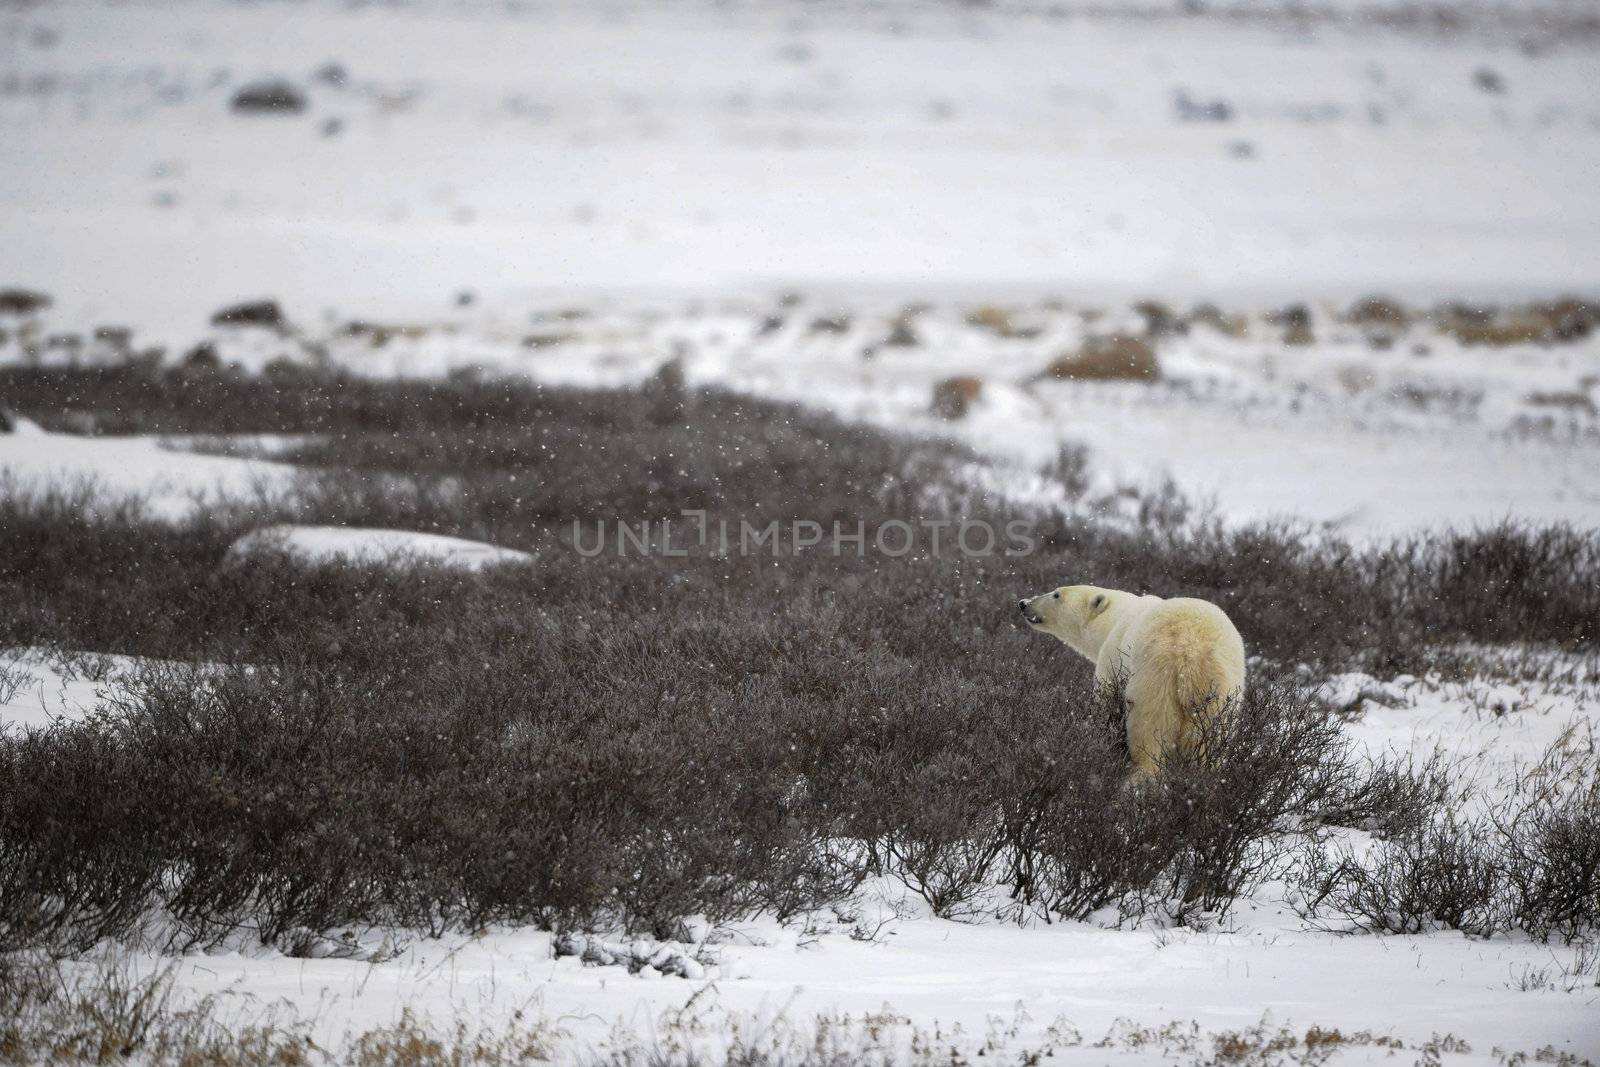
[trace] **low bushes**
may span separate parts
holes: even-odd
[[[1310,914],[1374,932],[1417,933],[1443,926],[1484,937],[1516,928],[1542,939],[1578,940],[1600,932],[1600,768],[1592,756],[1556,753],[1503,787],[1509,792],[1509,801],[1481,814],[1464,813],[1448,800],[1429,805],[1420,816],[1403,819],[1363,850],[1348,846],[1312,857],[1303,877]],[[1431,786],[1417,785],[1413,794],[1432,793]]]
[[[668,938],[693,914],[719,921],[765,909],[783,916],[840,900],[872,873],[898,875],[946,916],[996,909],[992,890],[1045,917],[1079,918],[1114,902],[1129,916],[1157,910],[1180,921],[1221,911],[1277,867],[1282,820],[1316,818],[1349,772],[1326,714],[1270,685],[1248,698],[1211,741],[1211,764],[1172,767],[1159,785],[1125,787],[1116,726],[1085,682],[1039,687],[1037,701],[1010,701],[989,681],[934,678],[946,699],[930,702],[904,659],[840,677],[852,654],[838,637],[817,643],[790,619],[751,616],[655,636],[638,624],[576,635],[537,618],[462,618],[426,632],[370,622],[345,631],[335,652],[317,623],[250,663],[150,666],[114,684],[103,710],[85,723],[4,740],[0,939],[80,948],[128,930],[159,906],[176,941],[213,943],[243,928],[290,951],[307,951],[337,930],[377,923],[435,929],[511,921],[561,928],[618,927]]]
[[[216,370],[157,371],[132,367],[92,370],[0,369],[0,390],[26,415],[48,424],[85,416],[116,429],[170,432],[276,432],[314,435],[290,455],[319,472],[293,503],[213,515],[176,527],[145,522],[132,508],[96,518],[68,493],[43,502],[0,493],[0,593],[19,608],[0,624],[0,639],[193,658],[277,610],[270,601],[287,595],[295,614],[310,607],[278,574],[236,595],[213,575],[229,540],[251,526],[276,521],[399,526],[569,555],[574,522],[680,519],[680,510],[705,509],[710,524],[801,520],[871,531],[891,520],[970,518],[1002,530],[1012,518],[1028,520],[1039,542],[1031,555],[963,560],[946,551],[928,591],[960,613],[954,629],[994,631],[989,615],[1020,594],[1074,581],[1213,598],[1234,617],[1253,653],[1291,664],[1386,674],[1422,672],[1441,663],[1441,649],[1460,642],[1545,642],[1579,650],[1600,648],[1600,534],[1559,526],[1533,528],[1512,523],[1361,548],[1283,525],[1223,529],[1193,518],[1180,499],[1148,500],[1133,525],[1019,511],[966,485],[960,469],[973,459],[956,447],[894,438],[785,405],[708,391],[686,394],[680,413],[664,418],[655,392],[553,389],[502,381],[377,382],[300,373],[268,380]],[[717,586],[721,597],[779,599],[818,574],[846,613],[872,617],[928,572],[925,552],[903,560],[844,556],[785,559],[779,568],[743,557],[702,570],[702,559],[679,563],[675,581]],[[637,574],[610,552],[582,568],[583,593],[596,596]],[[971,642],[941,643],[936,656],[971,656]]]
[[[1204,757],[1175,755],[1157,780],[1128,783],[1114,697],[1093,693],[1086,678],[1037,688],[1037,700],[1006,700],[989,682],[937,676],[945,701],[910,683],[917,665],[891,656],[843,675],[833,667],[855,656],[839,635],[814,643],[805,630],[753,616],[655,638],[636,627],[576,635],[536,617],[462,619],[429,632],[355,625],[333,651],[313,631],[252,663],[150,666],[114,684],[105,709],[85,724],[4,739],[0,769],[0,943],[77,949],[136,928],[157,908],[172,941],[214,943],[243,930],[292,952],[326,951],[341,931],[379,923],[434,930],[515,921],[562,929],[620,928],[671,940],[691,915],[721,921],[763,910],[786,916],[840,901],[871,875],[895,875],[944,916],[1083,919],[1109,908],[1114,921],[1209,922],[1311,856],[1301,876],[1310,912],[1373,930],[1414,933],[1440,924],[1483,935],[1510,928],[1574,939],[1600,927],[1600,836],[1593,797],[1580,786],[1530,805],[1504,824],[1455,820],[1428,783],[1397,785],[1409,772],[1355,760],[1331,715],[1292,690],[1264,681],[1204,732]],[[1331,845],[1330,829],[1355,824],[1382,836],[1368,853]]]
[[[1449,832],[1435,779],[1351,760],[1326,712],[1273,681],[1279,663],[1412,672],[1439,664],[1439,646],[1460,640],[1600,643],[1600,541],[1572,530],[1510,527],[1364,550],[1285,528],[1218,529],[1154,507],[1140,524],[1031,514],[1038,551],[1018,557],[803,555],[781,557],[580,555],[562,540],[572,519],[662,519],[694,506],[726,519],[834,522],[974,518],[1002,528],[1015,512],[962,486],[960,450],[891,438],[789,407],[711,392],[687,394],[671,419],[648,392],[584,392],[466,381],[369,383],[296,376],[270,383],[192,368],[175,377],[148,371],[29,372],[17,405],[47,422],[50,410],[119,410],[130,428],[315,432],[299,456],[323,472],[295,501],[165,523],[68,493],[0,496],[0,643],[172,659],[114,684],[103,713],[82,724],[0,737],[0,943],[77,947],[131,928],[158,905],[175,940],[216,941],[242,929],[295,952],[326,946],[339,930],[377,922],[432,929],[514,920],[557,927],[616,926],[670,937],[686,915],[791,914],[842,898],[867,876],[898,875],[942,913],[1201,921],[1288,869],[1290,848],[1340,824],[1387,835],[1371,856],[1334,856],[1308,894],[1331,914],[1444,914],[1432,896],[1462,879],[1428,872]],[[1205,764],[1175,759],[1160,783],[1125,787],[1118,707],[1090,690],[1088,664],[1017,626],[1015,597],[1086,578],[1122,588],[1205,596],[1225,606],[1260,656],[1248,698],[1213,729]],[[408,527],[494,539],[538,552],[535,564],[460,575],[428,569],[262,561],[222,568],[227,544],[254,524],[291,520]],[[1594,812],[1574,799],[1499,836],[1496,926],[1567,936],[1595,926],[1589,877]],[[1470,906],[1446,917],[1479,930]]]

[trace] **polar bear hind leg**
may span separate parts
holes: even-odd
[[[1182,611],[1158,610],[1154,610],[1135,643],[1132,669],[1126,691],[1128,706],[1127,729],[1130,754],[1137,775],[1147,776],[1158,770],[1163,759],[1173,752],[1192,752],[1202,733],[1201,723],[1215,715],[1230,692],[1229,672],[1220,654],[1219,634],[1212,620]]]

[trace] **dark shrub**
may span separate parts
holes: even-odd
[[[0,288],[0,315],[21,316],[33,314],[50,306],[53,302],[52,298],[46,294],[18,288]]]
[[[0,737],[0,951],[24,944],[44,943],[71,950],[84,950],[103,938],[124,932],[141,918],[157,894],[163,867],[161,854],[145,847],[140,829],[152,815],[144,793],[106,788],[109,784],[138,788],[147,784],[127,763],[128,754],[100,723],[91,723],[49,739]]]
[[[1584,590],[1575,579],[1600,567],[1600,534],[1559,526],[1535,529],[1520,523],[1508,523],[1412,544],[1412,555],[1419,565],[1415,573],[1426,585],[1410,594],[1425,625],[1435,632],[1483,641],[1516,642],[1535,632],[1542,639],[1571,647],[1592,646],[1600,635],[1600,586],[1590,582]]]
[[[1557,749],[1524,780],[1522,792],[1533,798],[1514,817],[1497,825],[1497,838],[1511,895],[1511,908],[1517,925],[1540,939],[1556,935],[1569,942],[1600,932],[1600,766],[1590,757],[1565,756]]]
[[[1144,793],[1137,831],[1141,840],[1163,846],[1172,857],[1154,887],[1160,891],[1141,905],[1155,904],[1182,922],[1206,913],[1225,914],[1234,899],[1285,871],[1292,854],[1284,834],[1315,829],[1346,792],[1357,771],[1336,718],[1292,688],[1263,680],[1252,685],[1242,699],[1197,724],[1195,749],[1166,754],[1160,775],[1139,787]]]
[[[1309,909],[1372,931],[1416,933],[1441,925],[1481,937],[1516,927],[1542,940],[1556,934],[1568,942],[1592,935],[1600,926],[1600,797],[1593,759],[1555,752],[1508,784],[1509,797],[1495,803],[1489,815],[1465,817],[1457,813],[1457,799],[1439,790],[1434,763],[1409,773],[1415,780],[1410,787],[1384,787],[1407,799],[1398,808],[1405,817],[1385,827],[1391,832],[1363,854],[1347,847],[1313,857],[1305,878]],[[1426,817],[1419,821],[1415,813],[1426,801]]]
[[[1568,530],[1501,530],[1367,550],[1283,528],[1219,529],[1153,506],[1137,525],[1033,514],[1040,550],[1028,556],[791,557],[580,555],[561,542],[572,519],[653,520],[704,507],[710,519],[858,521],[1012,517],[1000,503],[962,487],[960,449],[908,442],[791,407],[713,392],[557,390],[510,382],[360,382],[323,374],[256,379],[217,370],[0,373],[22,411],[44,420],[109,412],[118,430],[303,432],[298,457],[321,472],[292,501],[164,523],[86,495],[0,496],[0,641],[211,664],[153,669],[125,680],[95,722],[0,740],[4,940],[79,945],[133,925],[149,904],[165,905],[179,937],[209,942],[243,926],[296,952],[353,925],[383,921],[433,929],[501,920],[672,933],[687,915],[791,914],[837,900],[868,874],[898,874],[945,914],[1002,908],[1076,919],[1113,904],[1125,915],[1200,922],[1284,867],[1288,841],[1334,823],[1370,825],[1398,856],[1434,822],[1417,814],[1431,785],[1353,767],[1326,712],[1272,681],[1275,661],[1394,671],[1436,664],[1438,643],[1477,639],[1595,643],[1597,540]],[[1016,626],[1015,597],[1081,580],[1217,600],[1261,656],[1248,697],[1207,736],[1204,758],[1174,757],[1161,782],[1125,788],[1120,712],[1090,689],[1088,663]],[[483,538],[537,551],[536,564],[473,575],[398,566],[220,565],[230,541],[253,526],[289,520],[406,527]],[[1529,875],[1517,890],[1554,930],[1589,921],[1564,884]],[[1459,878],[1367,892],[1354,872],[1328,889],[1447,914],[1429,895]],[[1583,824],[1550,818],[1533,855],[1584,856]]]
[[[1369,931],[1414,934],[1444,926],[1486,938],[1508,925],[1503,871],[1490,845],[1490,827],[1478,821],[1460,821],[1446,814],[1415,830],[1375,845],[1365,857],[1346,852],[1315,868],[1308,880],[1308,903],[1312,912],[1328,912]]]
[[[1347,787],[1336,792],[1323,812],[1323,819],[1330,824],[1368,832],[1381,839],[1402,838],[1420,833],[1436,813],[1452,805],[1456,787],[1451,768],[1441,755],[1436,754],[1420,761],[1414,756],[1380,758],[1346,783]]]
[[[1001,802],[1009,868],[1006,879],[1015,898],[1052,918],[1083,919],[1157,878],[1171,857],[1165,842],[1152,842],[1140,833],[1141,794],[1125,787],[1127,760],[1122,724],[1101,718],[1072,723],[1052,737],[1053,744],[1027,747],[1011,755],[1010,788]]]

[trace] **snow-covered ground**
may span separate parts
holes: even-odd
[[[394,1024],[404,1012],[447,1029],[462,1020],[500,1032],[514,1019],[540,1030],[561,1055],[655,1043],[671,1047],[755,1039],[775,1049],[811,1046],[820,1022],[848,1044],[871,1040],[897,1050],[947,1047],[1008,1057],[1051,1047],[1063,1062],[1154,1062],[1192,1058],[1181,1038],[1196,1026],[1203,1052],[1214,1034],[1266,1025],[1302,1033],[1311,1025],[1401,1041],[1411,1057],[1439,1034],[1459,1039],[1445,1063],[1498,1063],[1497,1049],[1600,1055],[1600,974],[1572,948],[1509,935],[1482,942],[1449,931],[1413,936],[1346,935],[1317,929],[1295,914],[1288,886],[1268,885],[1219,929],[1107,929],[1091,923],[967,923],[935,918],[904,885],[882,880],[867,887],[852,909],[783,926],[765,920],[694,933],[699,940],[665,947],[698,964],[693,978],[617,965],[595,967],[558,953],[550,934],[526,929],[496,929],[435,939],[413,932],[357,931],[348,958],[291,958],[241,940],[223,949],[170,958],[123,949],[122,963],[143,974],[170,966],[180,1004],[213,994],[223,1019],[303,1021],[323,1047],[336,1047],[345,1035]],[[1357,747],[1374,755],[1445,756],[1489,804],[1508,773],[1559,744],[1592,747],[1600,712],[1594,663],[1574,660],[1534,684],[1495,670],[1468,680],[1340,675],[1320,685]],[[136,659],[15,649],[0,652],[14,685],[0,709],[0,729],[39,729],[84,717],[116,674],[137,668]],[[290,538],[307,552],[453,549],[368,534],[295,529]],[[198,475],[209,458],[178,450],[127,475],[122,487],[140,492],[139,478]],[[1350,1049],[1337,1062],[1389,1062],[1396,1050],[1386,1045]],[[1164,1040],[1117,1039],[1109,1052],[1096,1041],[1178,1023]],[[124,466],[112,440],[84,461]],[[0,440],[54,444],[59,435],[29,434]],[[664,948],[653,943],[635,950],[643,960]],[[1484,649],[1481,661],[1491,668],[1499,654]]]
[[[516,307],[529,294],[610,290],[718,293],[786,285],[1012,287],[1063,294],[1303,298],[1381,291],[1456,297],[1600,287],[1600,63],[1587,38],[1570,43],[1550,31],[1390,34],[1357,24],[1051,16],[1043,5],[602,3],[245,5],[186,0],[173,3],[37,3],[0,10],[0,280],[51,292],[76,321],[130,324],[168,342],[198,328],[212,308],[247,296],[275,296],[308,322],[330,307],[351,318],[444,312],[463,291],[489,306]],[[306,110],[282,116],[230,112],[234,92],[261,77],[286,77],[306,96]]]
[[[228,561],[238,563],[256,555],[278,553],[306,562],[341,561],[360,564],[381,563],[396,560],[470,570],[508,563],[525,563],[534,559],[530,554],[485,543],[453,537],[402,530],[295,525],[275,525],[254,530],[229,546]]]
[[[141,499],[151,515],[177,519],[218,500],[270,498],[290,485],[296,469],[284,464],[260,459],[198,454],[171,447],[175,443],[144,435],[97,438],[44,432],[28,420],[19,419],[15,432],[0,435],[0,490],[35,494],[49,491],[82,492],[87,500]]]
[[[1415,1052],[1435,1036],[1452,1035],[1471,1048],[1444,1062],[1496,1064],[1495,1049],[1533,1052],[1547,1045],[1585,1058],[1600,1055],[1600,974],[1572,974],[1577,950],[1505,935],[1483,942],[1449,931],[1417,936],[1346,935],[1312,929],[1286,903],[1284,886],[1269,886],[1219,929],[1115,930],[1088,923],[967,923],[935,918],[905,886],[885,880],[868,885],[851,913],[813,916],[785,927],[768,921],[693,931],[697,940],[668,948],[698,962],[692,978],[558,957],[551,935],[522,928],[440,938],[359,931],[350,958],[293,958],[246,944],[178,957],[174,988],[188,1000],[216,993],[222,1018],[253,1019],[274,1008],[282,1019],[311,1020],[318,1044],[335,1048],[344,1035],[393,1024],[406,1009],[422,1020],[503,1027],[518,1012],[562,1050],[627,1048],[637,1043],[700,1041],[710,1047],[766,1029],[772,1046],[809,1042],[817,1017],[884,1015],[890,1042],[903,1048],[918,1030],[972,1055],[988,1041],[1003,1060],[1056,1044],[1063,1062],[1102,1062],[1106,1051],[1069,1045],[1074,1034],[1088,1046],[1125,1026],[1199,1025],[1203,1035],[1248,1029],[1264,1021],[1302,1033],[1312,1026],[1398,1039]],[[1501,686],[1422,679],[1386,684],[1347,675],[1329,684],[1327,699],[1349,709],[1351,736],[1370,752],[1428,756],[1439,746],[1486,787],[1565,736],[1590,744],[1600,716],[1592,685]],[[87,665],[25,649],[0,653],[32,677],[0,709],[0,728],[16,729],[81,718],[95,705],[95,691],[138,663],[125,657],[90,657]],[[1389,1062],[1392,1048],[1352,1049],[1338,1063]],[[1162,1050],[1120,1048],[1116,1062],[1161,1062]],[[135,951],[124,960],[146,974],[170,961]],[[644,959],[663,946],[637,948]]]
[[[226,362],[327,361],[369,375],[437,375],[471,366],[578,385],[638,382],[678,357],[688,381],[793,399],[910,433],[951,435],[980,449],[982,476],[1012,495],[1061,499],[1035,471],[1064,446],[1088,446],[1093,496],[1167,477],[1232,519],[1286,518],[1366,537],[1512,518],[1600,527],[1600,337],[1471,348],[1420,319],[1380,345],[1338,315],[1355,296],[1383,292],[1422,308],[1442,299],[1520,300],[1600,292],[1600,46],[1561,30],[1593,15],[1587,4],[1470,5],[1462,32],[1403,32],[1322,6],[1234,3],[1239,20],[1032,4],[400,3],[62,2],[0,5],[0,283],[50,295],[50,307],[0,317],[0,363],[84,363],[158,349],[173,361],[203,340]],[[555,957],[549,935],[520,929],[404,943],[387,962],[290,958],[254,948],[180,958],[180,995],[218,994],[242,1015],[277,1002],[314,1023],[324,1044],[414,1009],[441,1022],[461,1014],[497,1025],[519,1009],[583,1047],[806,1032],[818,1014],[888,1014],[954,1045],[1004,1056],[1056,1042],[1068,1062],[1103,1062],[1106,1050],[1064,1048],[1072,1031],[1093,1043],[1124,1020],[1235,1030],[1261,1022],[1392,1034],[1414,1047],[1356,1049],[1339,1062],[1391,1060],[1446,1032],[1472,1046],[1446,1062],[1499,1063],[1495,1049],[1600,1054],[1600,996],[1593,972],[1564,988],[1573,952],[1513,937],[1343,936],[1311,929],[1270,892],[1217,931],[966,924],[931,918],[899,886],[879,884],[849,917],[721,931],[694,980]],[[1331,683],[1336,704],[1373,693],[1346,728],[1368,750],[1451,754],[1485,782],[1600,719],[1594,679],[1574,684],[1342,678]],[[45,434],[26,424],[0,438],[7,489],[79,484],[149,496],[158,514],[186,515],[201,498],[273,492],[293,474],[257,440],[243,457],[206,454],[189,441]],[[1090,337],[1145,329],[1132,299],[1217,303],[1242,329],[1200,323],[1154,339],[1160,382],[1040,381],[1040,370]],[[40,728],[87,712],[105,678],[130,662],[0,651],[27,679],[0,709],[6,729]],[[242,115],[229,108],[241,85],[282,76],[307,100],[289,115]],[[280,302],[285,327],[209,326],[219,308],[257,298]],[[936,383],[960,375],[981,383],[965,417],[947,421],[929,411]],[[1310,305],[1310,343],[1295,343],[1261,312],[1294,301]],[[1119,1062],[1155,1061],[1168,1051],[1123,1046]]]
[[[1469,347],[1422,318],[1377,345],[1343,317],[1348,304],[1313,304],[1310,343],[1286,345],[1286,331],[1259,311],[1236,311],[1241,337],[1200,322],[1152,341],[1160,382],[1056,381],[1039,375],[1090,337],[1144,331],[1144,319],[1125,308],[1024,299],[1002,305],[952,297],[936,302],[810,293],[801,298],[603,299],[584,305],[535,305],[522,313],[318,326],[220,326],[196,332],[222,360],[256,370],[279,358],[332,363],[369,376],[438,376],[473,367],[565,385],[637,384],[677,358],[688,381],[803,402],[900,432],[947,435],[972,445],[999,467],[986,482],[1015,497],[1060,502],[1060,489],[1042,485],[1036,471],[1066,446],[1088,449],[1093,497],[1170,478],[1187,494],[1233,520],[1284,519],[1331,528],[1358,539],[1505,520],[1600,525],[1600,332],[1564,342]],[[175,449],[216,448],[205,440],[89,439],[0,435],[0,465],[26,480],[53,471],[67,477],[119,456],[103,475],[109,488],[138,483],[141,464],[158,464],[171,482],[159,495],[176,509],[194,487],[262,480],[269,489],[284,472],[259,439],[232,448],[256,458],[173,454]],[[51,311],[19,319],[9,343],[0,340],[0,362],[67,362],[64,348],[27,340],[49,337],[63,316]],[[974,378],[979,392],[960,419],[940,419],[931,408],[938,382]],[[968,320],[985,310],[1005,309],[1012,337]]]
[[[130,350],[179,356],[208,335],[211,314],[240,300],[275,298],[305,346],[375,372],[429,373],[479,362],[556,381],[640,377],[680,350],[691,378],[829,404],[848,414],[924,430],[931,383],[950,373],[982,376],[986,394],[956,434],[1033,467],[1063,442],[1087,443],[1107,484],[1169,477],[1233,517],[1290,516],[1360,535],[1513,517],[1592,523],[1600,513],[1597,344],[1474,350],[1422,335],[1383,352],[1328,337],[1292,350],[1270,329],[1240,341],[1191,334],[1160,346],[1172,389],[1023,385],[1066,344],[1107,324],[1044,312],[1041,338],[1012,342],[939,324],[978,304],[1122,308],[1135,297],[1218,301],[1228,312],[1385,293],[1408,299],[1510,299],[1600,292],[1600,50],[1582,4],[1456,5],[1457,30],[1387,29],[1368,16],[1404,5],[1226,5],[1250,18],[1188,17],[1153,6],[1089,15],[1078,5],[489,3],[244,5],[188,0],[175,3],[36,3],[0,13],[0,282],[48,294],[55,303],[27,325],[0,316],[0,358],[91,359],[106,351],[94,327],[131,327]],[[780,289],[807,293],[809,315],[852,314],[844,333],[811,334],[791,315],[775,337],[752,338]],[[229,102],[262,78],[284,78],[306,105],[290,113],[239,114]],[[936,309],[920,348],[879,347],[896,310],[925,302]]]

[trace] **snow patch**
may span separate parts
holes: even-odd
[[[224,560],[234,565],[252,556],[277,553],[308,563],[340,562],[364,564],[384,564],[418,562],[473,571],[496,565],[533,562],[534,557],[529,553],[466,539],[395,529],[312,526],[285,524],[261,528],[243,536],[231,545]]]

